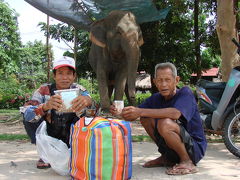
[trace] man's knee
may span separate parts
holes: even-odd
[[[149,126],[154,127],[154,119],[152,118],[140,118],[140,123],[141,123],[143,127]]]
[[[173,120],[169,118],[165,118],[163,119],[159,119],[157,125],[157,127],[159,134],[163,136],[163,135],[167,134],[172,131],[176,132],[177,129],[176,128],[178,127],[177,123]]]

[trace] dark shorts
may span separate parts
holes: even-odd
[[[156,139],[156,143],[158,147],[158,151],[163,155],[170,161],[175,163],[179,163],[180,161],[180,159],[177,153],[173,150],[168,147],[164,139],[159,133],[157,129],[157,125],[158,119],[155,119],[155,124],[154,135]],[[180,130],[180,135],[181,139],[184,144],[189,156],[195,165],[194,155],[193,142],[193,141],[191,137],[184,127],[180,121],[177,121],[178,126],[179,124]]]
[[[36,144],[36,136],[35,134],[37,129],[42,122],[43,120],[43,118],[40,118],[39,121],[35,122],[30,122],[23,120],[24,127],[26,131],[28,136],[30,137],[31,141],[32,144]]]

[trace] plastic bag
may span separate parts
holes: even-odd
[[[46,163],[50,163],[51,166],[58,174],[63,175],[69,175],[69,168],[70,150],[65,143],[61,140],[48,136],[46,128],[46,123],[44,120],[40,125],[36,131],[36,145],[38,153],[41,159]]]

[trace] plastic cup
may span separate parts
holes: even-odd
[[[73,112],[71,106],[72,106],[71,102],[77,97],[78,97],[79,93],[79,89],[66,89],[62,90],[58,90],[54,91],[54,93],[60,95],[63,101],[63,105],[61,109],[58,110],[58,112]]]
[[[122,112],[123,107],[124,109],[124,101],[122,100],[115,100],[113,103],[117,110],[117,114],[121,114]]]

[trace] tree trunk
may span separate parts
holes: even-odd
[[[227,81],[229,77],[231,71],[233,67],[239,64],[238,57],[237,52],[236,54],[237,49],[236,47],[231,40],[233,38],[237,39],[236,22],[236,17],[234,7],[234,1],[232,0],[217,0],[218,5],[217,10],[217,25],[216,27],[221,50],[222,68],[222,79],[223,81]]]
[[[49,40],[50,35],[49,32],[49,15],[47,15],[47,30],[46,41],[47,55],[47,80],[49,84],[50,80],[50,65],[51,61],[50,56],[52,55],[50,55]]]
[[[199,31],[198,17],[199,15],[199,0],[195,0],[194,3],[194,31],[195,47],[195,53],[197,69],[197,80],[201,78],[201,61],[200,48]]]
[[[74,58],[76,65],[76,66],[77,67],[77,58],[78,44],[78,35],[77,37],[78,31],[76,27],[74,27],[74,45],[73,52]],[[79,77],[77,76],[76,79],[77,83],[79,81]],[[76,74],[77,75],[77,72]],[[76,69],[78,68],[75,69],[78,70]]]

